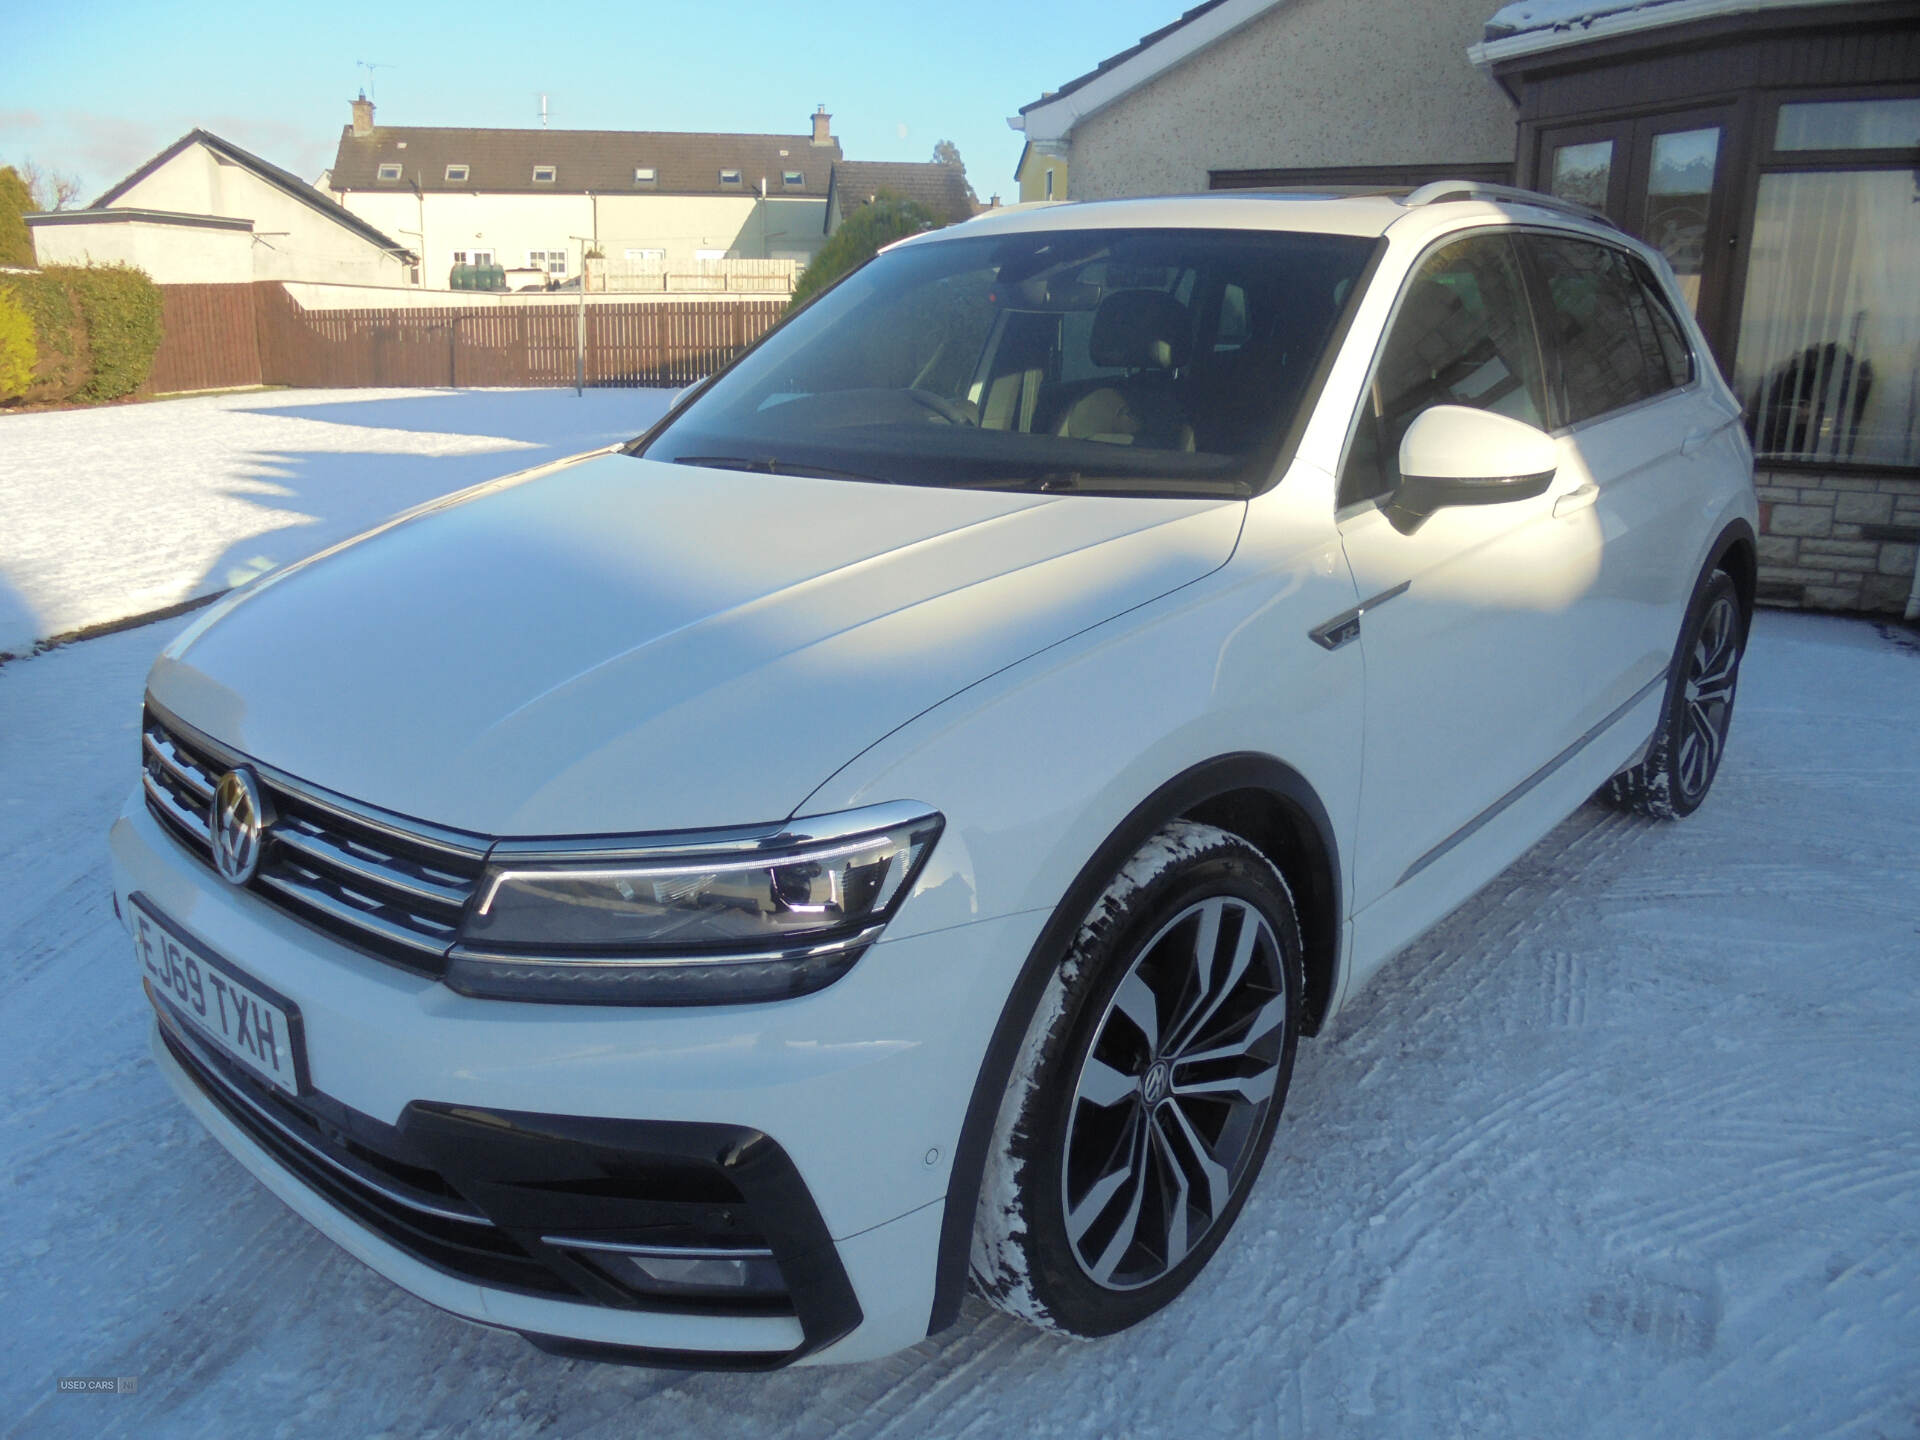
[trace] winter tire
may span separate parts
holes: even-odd
[[[1704,801],[1719,767],[1729,729],[1748,624],[1736,587],[1727,573],[1716,570],[1696,596],[1678,648],[1659,724],[1644,760],[1610,780],[1601,794],[1617,807],[1658,819],[1677,819],[1691,814]]]
[[[995,1305],[1047,1327],[1088,1337],[1118,1332],[1164,1307],[1191,1282],[1223,1241],[1259,1172],[1285,1100],[1297,1043],[1303,979],[1299,925],[1289,888],[1278,870],[1244,839],[1213,827],[1182,821],[1164,827],[1129,860],[1091,909],[1052,979],[1025,1037],[996,1125],[973,1247],[974,1280]]]

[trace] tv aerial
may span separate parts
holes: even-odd
[[[366,93],[369,100],[378,100],[375,91],[375,72],[381,68],[398,68],[394,64],[383,62],[367,62],[363,60],[356,60],[355,65],[367,73]]]

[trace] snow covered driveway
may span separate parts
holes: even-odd
[[[562,1361],[439,1314],[377,1278],[294,1218],[185,1117],[147,1059],[147,1019],[125,939],[108,910],[104,830],[134,776],[140,683],[151,655],[184,621],[93,640],[0,669],[0,1309],[9,1330],[0,1371],[0,1432],[10,1435],[881,1436],[1120,1436],[1915,1437],[1920,1425],[1920,660],[1863,623],[1770,613],[1759,618],[1725,769],[1697,817],[1665,827],[1586,808],[1387,970],[1326,1037],[1305,1044],[1275,1151],[1233,1238],[1185,1299],[1136,1331],[1093,1345],[1044,1336],[970,1302],[959,1326],[898,1358],[854,1369],[754,1376],[669,1374]],[[138,1376],[135,1395],[58,1395],[57,1376]]]
[[[154,610],[224,589],[359,532],[391,514],[472,483],[636,435],[661,415],[676,391],[615,389],[543,391],[294,390],[202,397],[124,406],[0,416],[0,652],[25,653],[36,640]]]

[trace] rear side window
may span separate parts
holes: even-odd
[[[1540,270],[1548,305],[1543,321],[1552,371],[1557,423],[1572,426],[1639,402],[1685,383],[1690,367],[1675,321],[1647,292],[1630,256],[1608,245],[1566,237],[1535,235],[1524,237]]]
[[[1693,363],[1690,348],[1663,289],[1644,264],[1636,263],[1634,267],[1651,319],[1656,340],[1664,363],[1666,379],[1670,387],[1677,388],[1686,385],[1693,379]]]
[[[1362,407],[1341,479],[1340,504],[1349,504],[1387,493],[1397,486],[1399,444],[1408,428],[1423,411],[1442,404],[1488,410],[1544,428],[1545,404],[1539,354],[1516,252],[1507,235],[1477,235],[1442,246],[1424,260],[1406,286]]]

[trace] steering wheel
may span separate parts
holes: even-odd
[[[978,422],[972,406],[954,402],[932,392],[916,388],[908,388],[902,393],[949,424],[965,426],[977,426]]]

